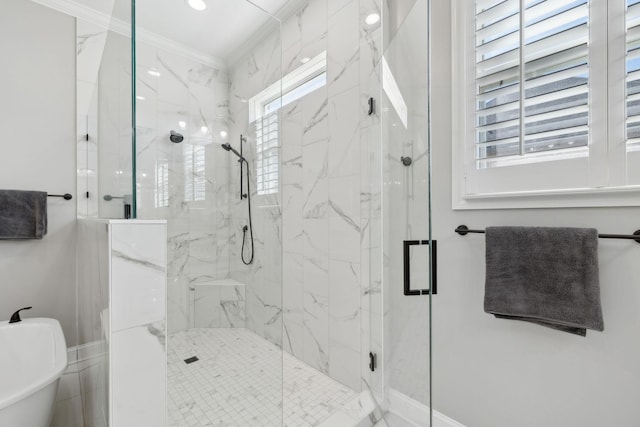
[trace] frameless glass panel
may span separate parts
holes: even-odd
[[[129,218],[135,215],[134,205],[132,147],[134,143],[132,131],[132,95],[134,91],[131,78],[132,62],[131,17],[132,0],[113,0],[94,5],[96,9],[76,19],[77,27],[77,119],[78,193],[79,197],[78,214],[83,217],[120,218]]]
[[[99,5],[94,15],[77,19],[78,152],[79,193],[80,197],[79,215],[87,217],[116,218],[131,218],[135,215],[134,204],[132,147],[134,143],[132,131],[132,96],[135,92],[132,82],[131,0],[112,0]]]
[[[132,98],[131,0],[112,0],[94,4],[75,17],[76,134],[77,150],[77,239],[79,262],[87,268],[78,268],[78,343],[89,357],[90,368],[94,373],[90,382],[81,387],[84,418],[85,425],[105,427],[110,423],[111,406],[109,400],[110,393],[109,366],[110,343],[107,337],[110,329],[109,302],[109,237],[104,231],[104,223],[85,219],[90,218],[123,218],[132,214]],[[130,206],[125,212],[125,203]]]
[[[428,0],[417,0],[409,2],[384,1],[383,26],[384,47],[380,70],[382,83],[380,90],[380,149],[372,165],[371,184],[375,187],[379,178],[382,185],[378,188],[382,205],[372,209],[371,247],[378,249],[372,251],[372,281],[381,283],[380,292],[371,296],[371,341],[381,343],[377,346],[378,372],[374,371],[372,379],[376,398],[381,406],[390,409],[384,414],[383,421],[389,427],[401,425],[408,421],[421,426],[430,426],[432,397],[431,380],[431,299],[436,290],[436,242],[431,240],[430,201],[429,83],[428,79],[429,49]],[[411,414],[399,406],[398,402],[409,402],[418,410]]]
[[[248,1],[164,2],[136,0],[136,154],[138,219],[167,219],[168,225],[168,421],[170,426],[196,425],[283,425],[282,251],[279,164],[281,141],[280,111],[254,113],[250,100],[269,88],[269,102],[281,104],[281,74],[280,21]]]

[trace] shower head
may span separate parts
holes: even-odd
[[[171,129],[169,138],[171,142],[175,143],[179,143],[183,142],[184,138],[184,136],[180,133],[177,132]]]
[[[240,160],[241,161],[243,161],[248,164],[248,161],[236,150],[228,143],[223,143],[225,144],[221,144],[222,148],[226,150],[227,151],[233,152]]]

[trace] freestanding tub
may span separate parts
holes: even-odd
[[[0,426],[23,427],[49,427],[59,379],[67,366],[67,351],[65,339],[59,322],[55,319],[39,318],[30,318],[17,323],[9,324],[7,320],[0,323]]]

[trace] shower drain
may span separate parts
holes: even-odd
[[[199,360],[198,357],[194,356],[191,357],[186,359],[184,359],[184,361],[186,364],[190,364],[195,362]]]

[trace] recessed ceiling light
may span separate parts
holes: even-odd
[[[199,129],[201,129],[201,132],[206,134],[208,132],[208,128],[207,126],[203,126]]]
[[[203,0],[187,0],[187,4],[192,8],[198,11],[202,11],[206,9],[207,5],[205,1]]]
[[[184,129],[186,126],[186,122],[184,121],[179,121],[178,124],[181,129]]]
[[[160,75],[160,74],[157,70],[153,69],[150,69],[146,72],[151,75],[155,77],[159,77]]]
[[[365,22],[369,25],[373,25],[379,22],[380,20],[380,15],[377,13],[371,13],[373,14],[369,14],[365,19]]]
[[[220,134],[221,138],[226,138],[228,134],[227,131],[223,130],[219,132],[221,133]]]
[[[304,64],[310,61],[311,58],[307,57],[303,57],[300,61],[303,65]]]

